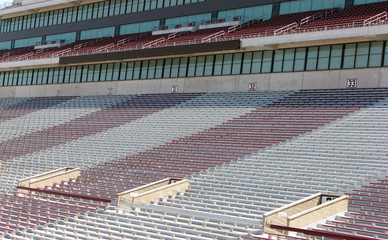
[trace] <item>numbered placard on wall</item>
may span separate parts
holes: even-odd
[[[56,90],[56,96],[61,96],[61,90]]]
[[[248,91],[256,91],[257,87],[257,83],[255,82],[250,82],[248,86]]]
[[[347,86],[345,87],[350,88],[356,88],[357,86],[357,78],[353,78],[351,79],[347,79]]]
[[[113,95],[113,88],[108,88],[107,94],[109,95]]]
[[[171,93],[178,93],[178,85],[172,85],[171,88]]]

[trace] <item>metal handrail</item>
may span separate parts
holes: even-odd
[[[350,234],[345,233],[333,232],[322,230],[317,229],[315,230],[304,229],[292,227],[283,226],[277,225],[272,225],[271,223],[270,227],[275,229],[287,231],[297,232],[313,236],[321,236],[333,239],[352,240],[374,240],[377,238],[373,238],[362,236]]]
[[[286,34],[294,34],[310,32],[328,31],[332,30],[341,29],[356,28],[365,27],[362,20],[357,20],[359,21],[354,21],[350,24],[340,24],[330,25],[318,27],[312,27],[308,28],[306,27],[296,29],[293,31]],[[262,33],[240,34],[241,35],[236,34],[231,36],[225,35],[213,39],[210,41],[224,41],[240,39],[258,38],[274,36],[274,31],[267,31]],[[172,46],[187,45],[201,43],[200,39],[195,40],[180,41],[169,43],[159,43],[158,46]],[[137,44],[137,45],[129,47],[113,48],[109,49],[105,52],[115,52],[133,50],[141,49],[145,46],[141,44]],[[79,51],[65,53],[61,56],[77,56],[82,55],[93,54],[93,52],[89,50],[81,52],[77,52]],[[29,59],[33,59],[50,58],[58,57],[60,55],[55,53],[49,55],[41,54],[37,56],[29,57]],[[15,61],[17,57],[7,57],[5,53],[1,59],[0,57],[0,62],[10,62]],[[374,25],[383,25],[388,24],[388,20],[383,22],[380,22]]]
[[[380,20],[385,21],[387,18],[387,13],[388,12],[384,11],[369,18],[364,20],[364,26],[369,26],[375,22]]]
[[[17,186],[17,189],[21,189],[31,191],[40,192],[48,194],[62,195],[63,196],[78,198],[89,200],[104,202],[108,203],[112,202],[112,199],[106,198],[96,197],[88,195],[74,193],[64,192],[53,190],[45,189],[33,188],[21,186]]]

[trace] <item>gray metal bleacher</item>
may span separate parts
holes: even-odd
[[[234,117],[254,109],[256,104],[265,103],[270,100],[287,93],[275,93],[271,94],[261,94],[262,97],[250,94],[239,94],[234,97],[243,103],[235,103],[233,99],[229,99],[228,94],[211,94],[207,96],[189,101],[174,108],[169,108],[164,110],[117,127],[106,130],[98,134],[77,139],[37,152],[33,152],[13,159],[13,161],[7,161],[3,162],[4,167],[2,169],[3,173],[0,177],[1,183],[7,183],[11,186],[14,186],[17,180],[61,167],[80,167],[84,169],[105,161],[117,158],[153,147],[172,139],[191,134],[204,128],[208,128]],[[110,106],[116,103],[109,104],[109,102],[118,97],[99,97],[102,105]],[[119,102],[126,100],[130,100],[130,97],[119,97]],[[28,125],[33,123],[28,122],[24,122],[23,125]],[[82,106],[75,106],[75,109],[82,108]],[[80,99],[78,104],[82,104],[82,99]],[[87,105],[85,109],[90,109]]]
[[[187,192],[146,205],[134,205],[135,210],[122,210],[110,205],[106,210],[88,211],[35,227],[8,233],[5,237],[19,239],[87,239],[99,237],[105,239],[232,239],[249,237],[260,233],[261,217],[263,213],[317,192],[344,193],[374,178],[384,176],[387,168],[387,150],[380,144],[386,142],[388,113],[386,109],[388,103],[386,90],[347,91],[329,90],[321,91],[267,93],[238,93],[204,94],[121,125],[50,148],[6,161],[0,169],[7,174],[1,180],[1,184],[8,184],[5,192],[12,190],[18,178],[72,164],[83,167],[85,174],[91,169],[99,169],[104,172],[106,167],[122,162],[124,158],[146,152],[153,153],[157,150],[169,157],[181,148],[188,156],[201,155],[210,159],[230,159],[222,164],[186,176],[191,181],[191,187]],[[75,190],[71,186],[79,188],[84,180],[51,187],[55,189]],[[270,144],[255,144],[260,139]],[[19,172],[17,177],[10,177],[15,172]],[[257,131],[268,127],[269,131]],[[107,187],[100,184],[101,190]],[[169,148],[174,145],[180,148]],[[224,150],[230,153],[223,155]]]

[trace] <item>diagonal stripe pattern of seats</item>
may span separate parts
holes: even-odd
[[[145,116],[182,102],[190,98],[190,95],[177,95],[175,99],[171,98],[171,100],[167,105],[163,104],[163,95],[143,95],[131,99],[127,101],[119,103],[109,108],[104,109],[73,120],[69,122],[39,131],[28,134],[0,143],[1,159],[5,160],[9,158],[15,157],[49,148],[69,141],[101,132],[110,128],[114,128],[131,121]],[[196,94],[191,95],[196,97]]]
[[[195,101],[208,98],[225,99],[235,104],[230,111],[221,105],[216,105],[201,114],[213,117],[211,110],[228,113],[223,117],[209,124],[204,124],[205,118],[201,118],[201,126],[185,133],[178,132],[156,144],[123,154],[88,166],[78,179],[46,187],[51,190],[101,198],[116,199],[116,193],[167,177],[189,177],[192,186],[186,193],[156,202],[152,205],[136,206],[135,210],[124,212],[112,206],[107,206],[101,202],[62,197],[54,194],[20,193],[10,191],[3,196],[1,206],[1,231],[11,238],[92,238],[98,236],[108,239],[131,237],[141,239],[180,238],[205,239],[230,239],[259,231],[261,214],[265,212],[318,191],[329,192],[342,192],[356,186],[371,176],[378,176],[386,167],[382,161],[370,161],[370,158],[384,159],[384,152],[365,151],[352,167],[347,168],[350,162],[340,161],[336,164],[337,157],[331,157],[329,150],[337,148],[331,134],[341,128],[351,129],[347,122],[351,118],[365,117],[370,112],[387,97],[387,90],[367,90],[319,90],[284,93],[258,104],[254,104],[255,93],[243,96],[233,93],[219,95],[215,94],[173,95],[140,95],[119,103],[116,108],[131,109],[136,99],[143,98],[145,104],[128,111],[121,117],[121,111],[107,109],[108,117],[104,114],[99,115],[102,110],[38,132],[40,136],[50,135],[48,129],[72,129],[80,124],[88,122],[102,126],[101,130],[89,134],[88,129],[82,128],[79,135],[71,134],[55,144],[59,146],[110,133],[144,119],[167,120],[166,116],[185,109],[197,116]],[[298,148],[312,148],[324,145],[319,151],[305,152]],[[45,154],[53,149],[54,143],[38,154]],[[142,125],[140,130],[147,134],[150,126]],[[371,114],[371,119],[366,119],[365,124],[373,124],[373,119],[376,115]],[[10,157],[5,163],[21,158],[23,152],[15,158]],[[27,153],[32,154],[43,149],[37,148]],[[106,129],[104,123],[111,120],[111,124]],[[177,125],[179,121],[174,123],[175,128],[185,127]],[[31,133],[15,138],[20,140]],[[313,177],[321,172],[323,176]],[[336,123],[344,124],[335,128]],[[343,151],[351,147],[346,146]]]
[[[5,107],[0,109],[0,122],[2,122],[28,114],[43,109],[55,106],[55,105],[63,103],[63,102],[71,99],[74,97],[51,97],[49,98],[40,98],[28,99],[24,99],[20,101],[12,101],[16,104],[12,104],[12,102],[8,100],[8,101],[10,105],[6,106]]]

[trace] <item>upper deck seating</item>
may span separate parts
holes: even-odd
[[[249,27],[230,33],[229,36],[241,37],[245,38],[246,37],[258,36],[260,37],[269,36],[273,36],[276,30],[293,23],[299,24],[302,19],[311,16],[320,12],[324,12],[326,10],[322,10],[318,11],[313,11],[298,13],[282,15],[277,16],[269,19],[265,21],[259,21]]]
[[[152,47],[157,47],[181,45],[196,44],[211,41],[221,41],[230,39],[251,38],[279,35],[286,33],[316,31],[328,30],[341,28],[360,27],[364,25],[364,20],[388,10],[388,6],[387,2],[379,2],[370,4],[356,5],[342,11],[328,11],[328,9],[290,14],[280,15],[265,21],[259,20],[254,20],[231,28],[227,27],[202,30],[198,30],[194,32],[182,32],[175,36],[168,34],[151,36],[151,32],[123,35],[112,37],[78,41],[61,47],[41,50],[34,50],[33,47],[16,49],[5,51],[0,55],[0,61],[17,61],[30,59],[58,57],[69,55],[84,55],[100,53],[110,51],[117,51],[134,50]],[[312,21],[301,22],[304,18],[320,15]],[[213,38],[207,38],[216,33],[221,33]],[[153,44],[149,44],[156,40],[160,40]],[[380,18],[379,22],[386,21]]]
[[[356,5],[327,17],[327,18],[310,23],[306,25],[302,25],[299,31],[316,31],[336,29],[340,28],[359,27],[363,26],[365,20],[377,14],[388,11],[388,2],[378,2],[380,3],[375,3],[360,5]]]
[[[3,53],[0,55],[0,62],[7,61],[11,61],[23,56],[24,55],[34,53],[34,47],[23,47],[19,48],[15,48],[11,50],[7,50],[1,52]]]
[[[186,33],[171,39],[167,39],[165,46],[183,45],[198,44],[205,42],[207,42],[206,37],[210,36],[216,33],[223,32],[221,36],[220,37],[225,35],[227,32],[228,27],[223,27],[219,28],[215,28],[199,30],[192,32]]]

